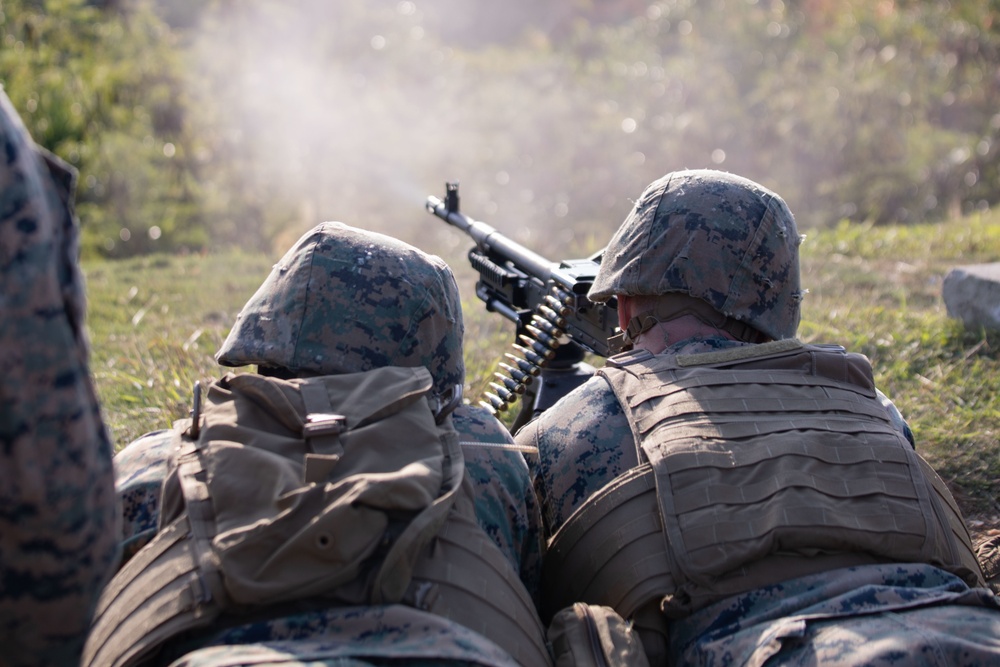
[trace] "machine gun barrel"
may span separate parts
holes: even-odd
[[[508,259],[527,273],[543,281],[553,272],[554,264],[542,256],[508,238],[486,223],[472,219],[459,211],[459,202],[457,184],[448,182],[446,199],[444,201],[434,196],[429,196],[426,203],[426,210],[466,233],[476,242],[478,248],[488,256]]]
[[[425,203],[426,210],[467,234],[476,244],[468,253],[470,264],[479,276],[476,286],[476,294],[486,305],[488,311],[495,312],[514,322],[518,326],[513,347],[519,357],[509,356],[518,363],[514,389],[498,385],[483,404],[495,411],[502,410],[524,390],[530,376],[542,371],[548,373],[544,386],[554,385],[556,377],[572,377],[572,382],[579,383],[594,370],[583,362],[586,351],[606,358],[610,353],[608,338],[616,334],[617,321],[616,304],[614,298],[606,304],[595,304],[586,297],[599,269],[599,254],[589,258],[554,262],[508,238],[491,226],[460,213],[458,183],[447,183],[445,200],[430,195]],[[551,401],[540,392],[534,398],[534,411],[543,410]],[[560,380],[560,395],[569,389],[572,384]],[[530,410],[524,411],[515,424],[523,423],[522,417],[530,416]]]

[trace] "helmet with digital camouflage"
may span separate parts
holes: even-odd
[[[281,369],[292,375],[319,375],[361,372],[385,366],[426,366],[434,378],[435,390],[442,396],[464,381],[462,346],[464,331],[458,287],[450,269],[441,259],[391,237],[336,222],[323,222],[302,236],[278,263],[244,308],[215,358],[226,367],[256,364],[265,372]]]
[[[801,295],[798,248],[801,240],[792,214],[779,195],[746,178],[715,170],[687,170],[669,173],[649,185],[604,251],[598,273],[588,296],[599,303],[618,295],[639,297],[682,294],[705,302],[724,317],[745,324],[761,335],[756,340],[794,338],[799,323]]]

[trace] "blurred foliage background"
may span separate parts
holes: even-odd
[[[783,194],[803,228],[830,226],[842,220],[879,224],[933,223],[988,208],[1000,200],[1000,2],[978,0],[508,0],[504,3],[438,0],[0,0],[0,79],[36,140],[79,168],[78,211],[82,221],[85,257],[117,257],[235,247],[277,254],[318,220],[335,219],[395,235],[441,255],[464,250],[466,241],[421,211],[427,194],[442,194],[445,180],[461,180],[464,210],[545,255],[589,254],[606,240],[646,184],[671,169],[712,167],[741,173]]]
[[[212,357],[242,304],[293,240],[321,220],[338,220],[398,237],[443,257],[454,268],[466,299],[468,396],[479,397],[511,337],[510,326],[471,297],[475,277],[463,255],[472,241],[422,210],[427,194],[443,195],[445,180],[460,180],[464,211],[552,260],[588,256],[607,241],[646,184],[670,170],[711,166],[748,176],[782,193],[810,238],[803,247],[804,283],[811,289],[799,335],[808,341],[838,341],[873,358],[879,383],[906,414],[923,452],[952,487],[978,531],[1000,530],[1000,380],[997,332],[967,330],[946,315],[940,296],[942,276],[957,263],[998,261],[1000,248],[1000,1],[994,0],[331,0],[0,0],[0,81],[36,140],[77,167],[94,368],[101,400],[117,446],[187,413],[193,381],[219,374]]]

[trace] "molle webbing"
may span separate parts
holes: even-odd
[[[681,616],[721,598],[792,577],[863,562],[929,562],[956,573],[975,585],[981,578],[963,522],[945,488],[924,472],[925,465],[889,420],[876,396],[868,360],[834,348],[777,342],[719,354],[689,357],[654,357],[642,351],[611,359],[603,371],[627,414],[648,473],[655,481],[656,506],[663,531],[658,582],[674,585],[674,590],[657,589],[668,615]],[[618,588],[627,588],[631,580],[624,561],[597,563],[600,549],[579,550],[563,547],[561,534],[579,534],[570,524],[585,520],[601,524],[588,544],[604,544],[624,523],[600,518],[587,501],[553,539],[547,558],[558,559],[564,551],[568,560],[551,566],[576,588],[591,580],[615,581]],[[596,497],[611,505],[611,496],[625,491],[605,489]],[[621,599],[632,605],[639,596],[634,593]],[[614,568],[616,572],[592,572],[596,568]],[[655,560],[648,552],[638,562]],[[587,565],[567,561],[589,558]],[[638,577],[631,585],[644,586]]]
[[[182,517],[164,528],[117,573],[102,593],[81,662],[85,666],[115,667],[139,664],[172,637],[184,631],[205,627],[219,617],[222,607],[211,604],[211,595],[201,576],[187,517]]]
[[[960,562],[959,566],[946,568],[961,576],[970,586],[983,587],[987,585],[983,567],[979,560],[967,525],[955,498],[943,480],[923,458],[919,458],[920,467],[933,488],[933,495],[939,506],[940,512],[947,521],[947,525]]]
[[[672,556],[665,539],[657,505],[655,477],[652,467],[647,463],[624,473],[597,492],[564,523],[550,541],[546,554],[542,582],[542,619],[546,620],[559,610],[578,600],[613,607],[621,616],[633,620],[637,627],[647,627],[666,635],[666,625],[657,628],[655,619],[634,617],[652,600],[658,601],[674,596],[677,588],[671,569]],[[839,568],[881,562],[869,555],[858,553],[818,554],[809,558],[774,556],[764,564],[751,564],[716,581],[716,587],[731,592],[717,596],[722,597],[743,590],[749,576],[770,583]],[[780,568],[773,567],[780,561]]]
[[[460,624],[489,639],[508,652],[516,662],[524,667],[544,667],[550,663],[545,643],[544,630],[531,599],[511,565],[471,516],[462,516],[456,507],[423,558],[417,560],[410,589],[403,601]]]
[[[555,613],[579,600],[611,607],[627,619],[650,597],[661,597],[674,590],[675,584],[664,556],[667,552],[656,504],[655,483],[651,467],[647,464],[625,472],[605,486],[574,513],[560,528],[550,542],[545,557],[542,581],[542,619],[547,622]]]
[[[417,561],[403,604],[440,616],[475,631],[509,653],[516,663],[525,667],[545,667],[549,662],[543,631],[532,602],[511,565],[475,522],[456,507],[449,515],[448,520]],[[83,664],[105,667],[139,665],[172,637],[219,622],[225,610],[213,600],[198,566],[188,519],[184,515],[165,528],[115,576],[102,597],[102,606],[88,641],[88,651]],[[327,592],[328,601],[315,597],[308,602],[318,608],[339,606],[337,590]],[[227,614],[225,625],[240,623],[240,615]],[[247,619],[264,618],[260,610]],[[471,502],[458,504],[471,507]]]

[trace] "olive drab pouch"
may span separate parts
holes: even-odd
[[[648,659],[638,636],[631,624],[609,607],[578,602],[557,612],[550,623],[547,634],[553,653],[555,667],[648,667]]]
[[[191,419],[176,424],[177,451],[163,486],[159,535],[122,568],[102,594],[82,664],[104,667],[138,664],[176,634],[206,626],[223,615],[249,616],[271,605],[346,594],[353,604],[390,604],[400,601],[410,583],[417,556],[442,527],[462,481],[463,461],[457,435],[432,389],[432,378],[425,368],[386,367],[360,373],[287,380],[251,374],[229,374],[209,386],[203,406],[197,404]]]

